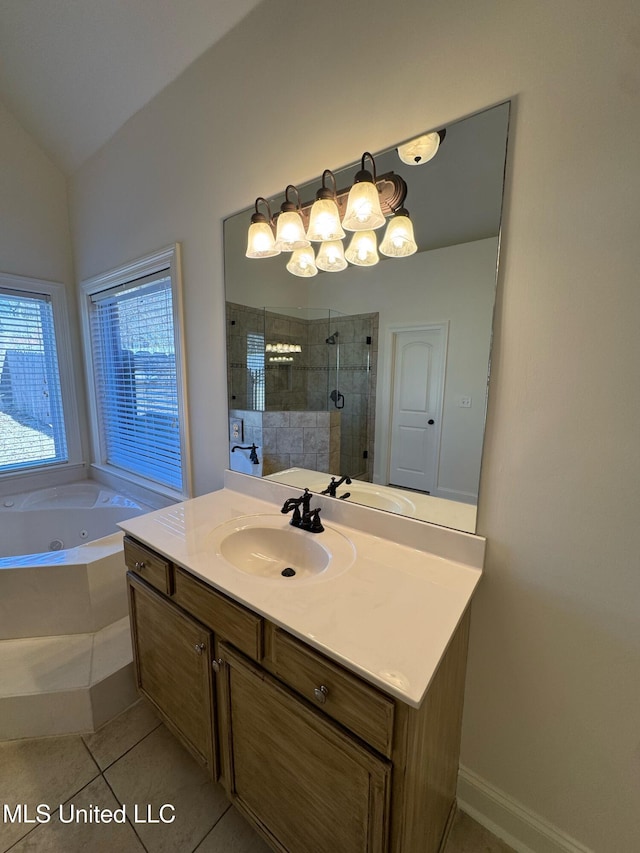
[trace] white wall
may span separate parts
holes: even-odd
[[[0,270],[13,274],[72,283],[72,263],[67,202],[66,180],[63,174],[43,152],[0,101],[0,239]]]
[[[71,330],[72,359],[75,365],[81,365],[68,208],[67,185],[65,176],[21,126],[10,111],[0,101],[0,272],[63,283],[66,287],[66,298]],[[77,372],[73,382],[81,411],[84,397],[81,371]],[[83,419],[80,428],[84,436],[85,423]]]
[[[90,276],[178,239],[183,242],[187,347],[196,489],[199,493],[219,486],[227,463],[222,218],[267,195],[354,159],[363,150],[374,150],[514,96],[492,381],[478,529],[489,538],[486,572],[474,608],[461,762],[475,774],[573,838],[602,853],[638,848],[640,744],[637,719],[640,661],[638,541],[638,430],[639,298],[637,141],[640,135],[638,44],[640,40],[636,0],[523,0],[368,2],[269,0],[138,114],[76,174],[71,191],[78,278]]]

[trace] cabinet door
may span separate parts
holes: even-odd
[[[387,850],[390,765],[343,731],[338,726],[223,642],[220,646],[222,665],[220,676],[220,731],[224,781],[229,795],[235,803],[267,836],[276,849],[296,853],[381,853]]]
[[[196,758],[207,767],[212,776],[217,777],[217,767],[213,721],[213,694],[211,662],[213,638],[210,632],[166,599],[129,574],[128,578],[134,659],[139,690],[150,700],[159,711],[163,719]]]

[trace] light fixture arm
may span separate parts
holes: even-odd
[[[369,152],[364,152],[361,159],[361,168],[355,177],[354,184],[363,181],[371,181],[375,184],[377,183],[377,179],[375,161],[373,155]],[[365,169],[365,160],[367,157],[370,159],[372,167],[372,173]]]
[[[285,200],[281,206],[281,212],[291,212],[297,210],[300,214],[302,212],[299,189],[294,185],[289,184],[285,190]],[[297,198],[297,204],[294,204],[289,198],[289,191],[295,191]]]
[[[330,169],[324,169],[322,176],[322,185],[316,194],[316,200],[325,199],[331,199],[335,201],[337,197],[337,187],[335,175]],[[326,185],[327,176],[330,176],[333,183],[333,190],[329,189]]]
[[[251,218],[251,223],[268,223],[272,225],[273,219],[270,206],[268,200],[263,197],[258,197],[255,201],[255,211]],[[261,202],[266,205],[268,213],[268,218],[258,210],[258,204]]]

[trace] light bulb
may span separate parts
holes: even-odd
[[[354,234],[348,248],[345,253],[346,259],[351,263],[358,266],[371,266],[379,263],[379,257],[377,251],[377,242],[375,233],[372,229],[368,231],[359,231]]]
[[[270,257],[280,254],[279,250],[275,248],[275,241],[273,232],[268,222],[264,221],[256,221],[251,223],[249,228],[246,255],[249,258],[261,258]]]
[[[346,235],[340,223],[340,218],[337,205],[333,198],[317,198],[311,209],[309,223],[306,236],[308,240],[315,242],[321,242],[341,239]]]
[[[295,250],[292,254],[290,260],[285,267],[291,274],[301,277],[311,277],[317,275],[318,270],[316,266],[314,252],[311,247],[308,247]]]
[[[413,226],[406,210],[400,209],[389,221],[384,238],[379,248],[380,252],[389,257],[405,257],[414,254],[418,248],[414,238]]]
[[[316,264],[318,268],[328,272],[337,272],[343,270],[348,266],[345,257],[343,244],[341,240],[324,241],[321,245],[316,260]]]
[[[376,229],[384,225],[385,219],[381,209],[378,188],[372,180],[361,180],[354,184],[349,193],[346,212],[342,224],[345,229],[351,231],[360,231]]]
[[[309,246],[309,241],[305,235],[304,225],[301,216],[296,210],[281,212],[277,219],[277,227],[275,243],[275,248],[284,252],[291,252],[295,250]]]

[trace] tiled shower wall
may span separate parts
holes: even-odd
[[[340,413],[322,411],[262,412],[230,409],[230,418],[240,418],[244,422],[244,445],[257,444],[262,463],[262,475],[267,475],[292,467],[300,467],[333,474],[340,469]]]

